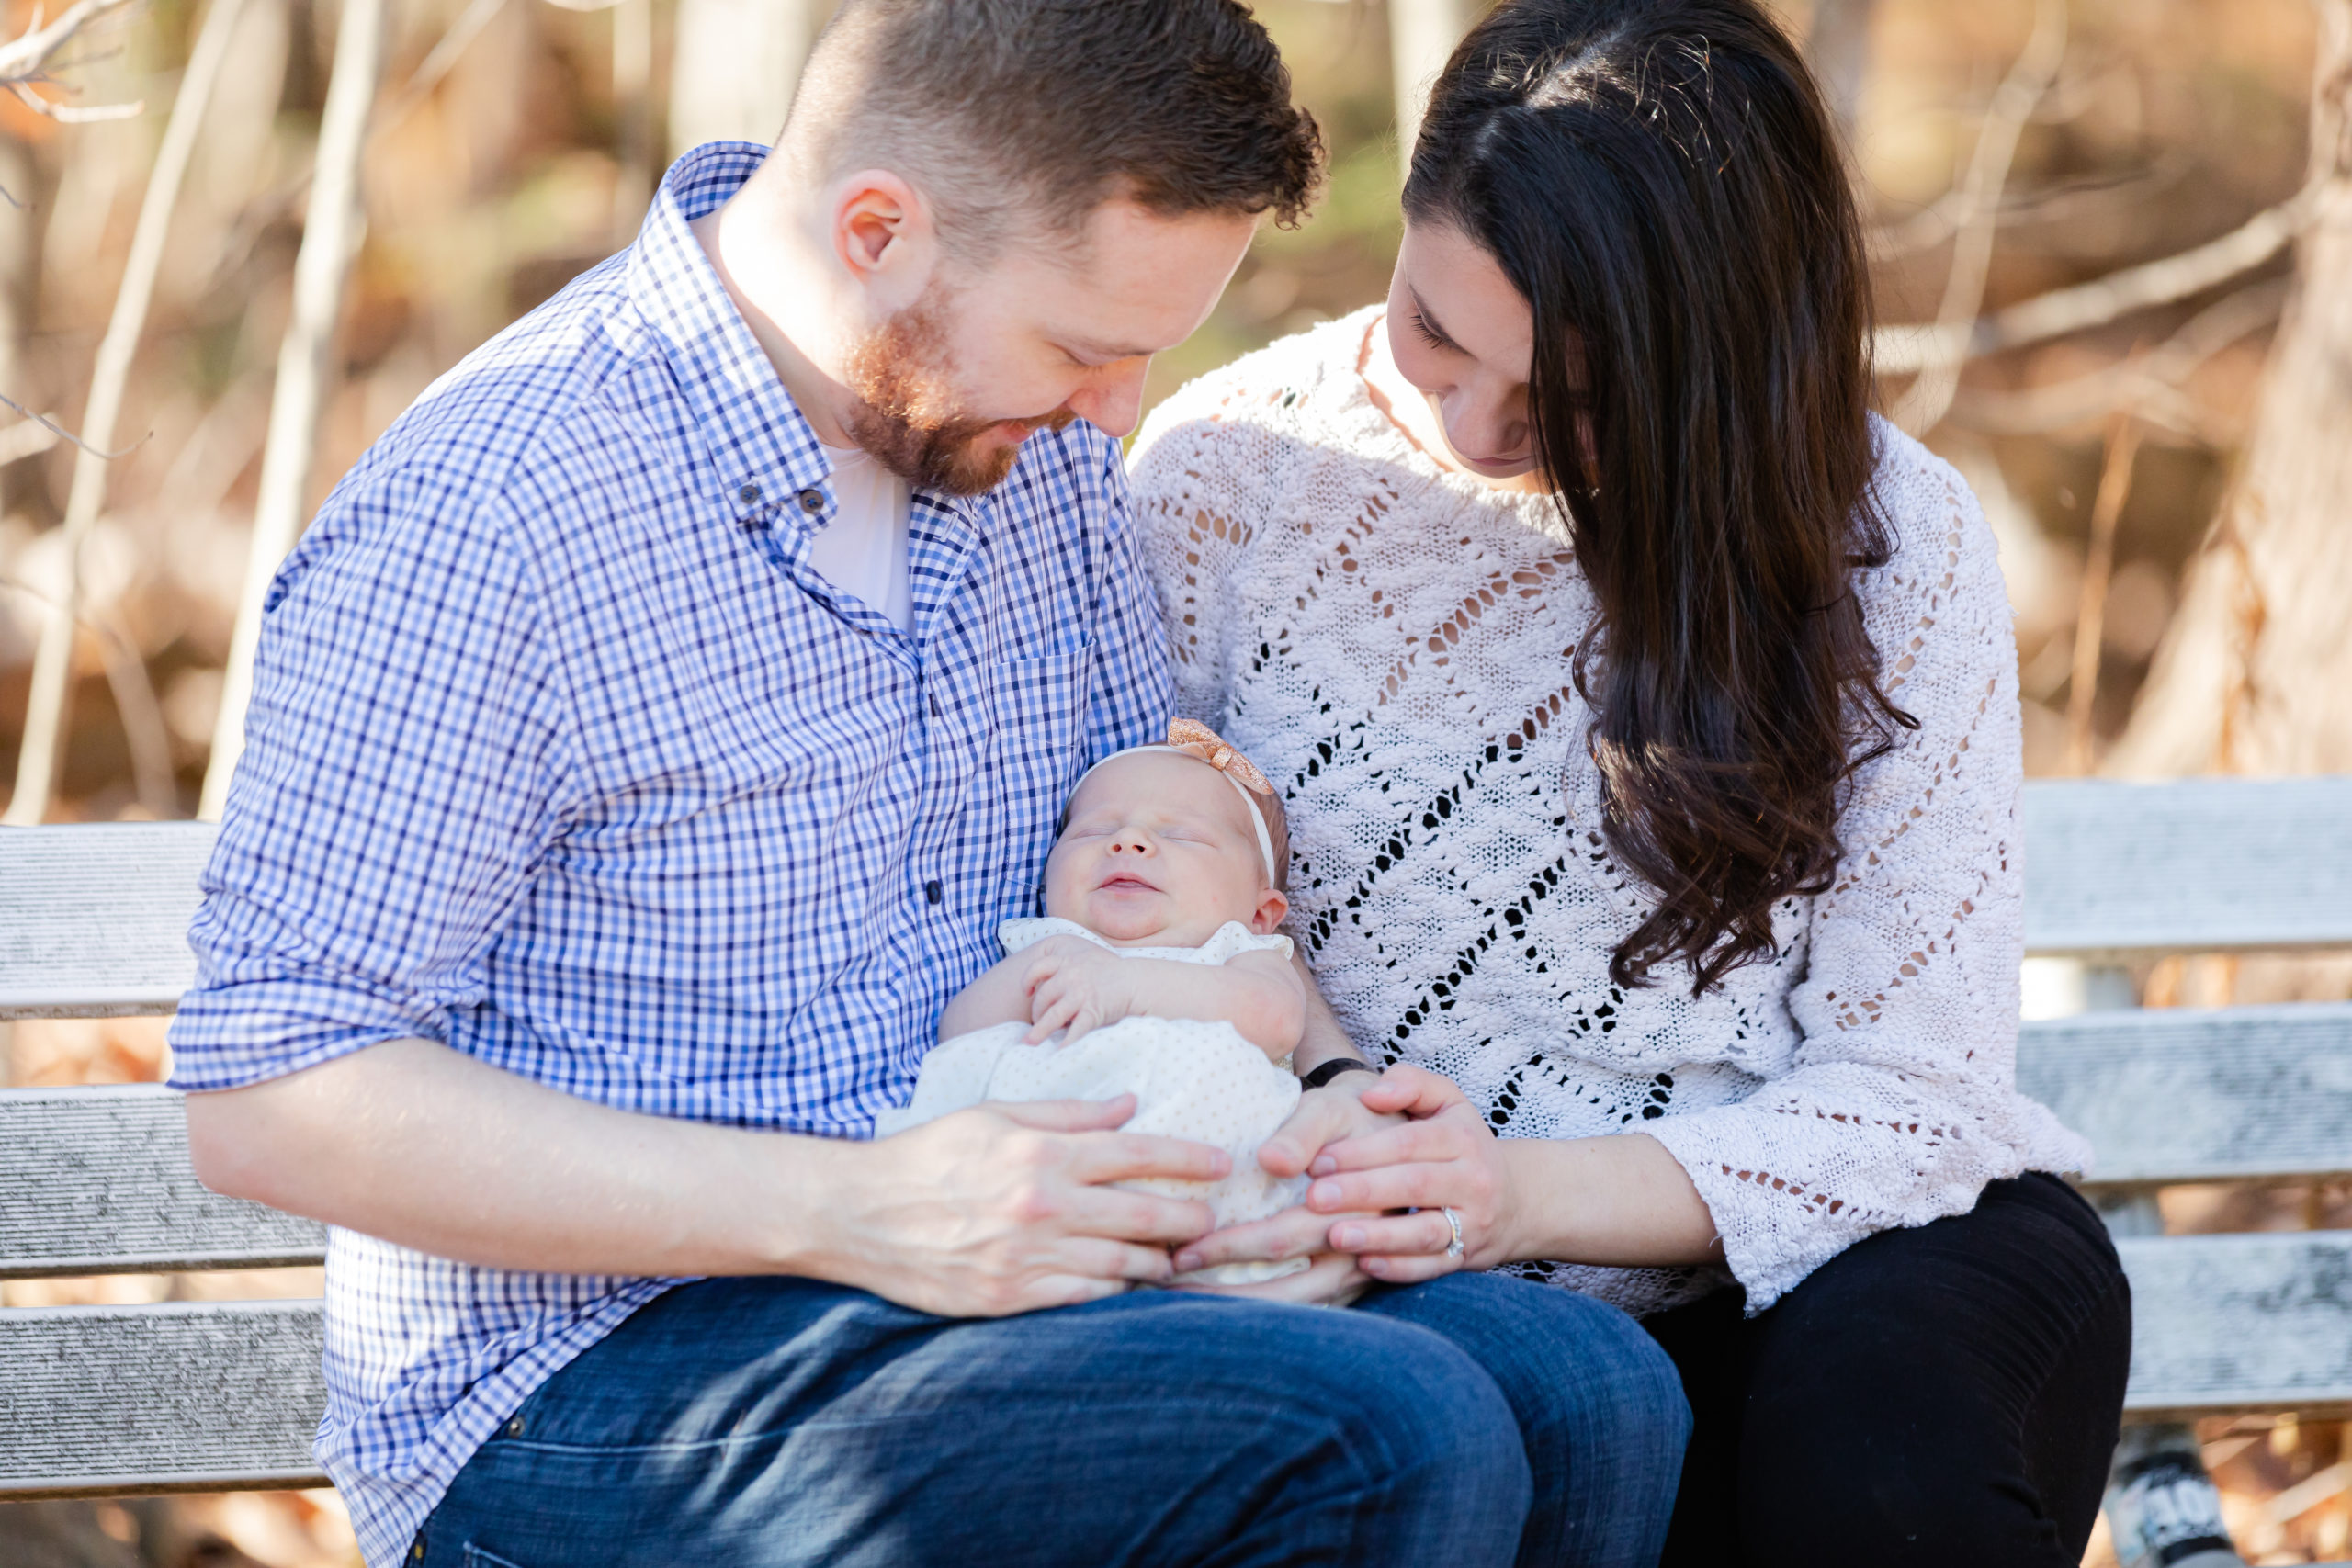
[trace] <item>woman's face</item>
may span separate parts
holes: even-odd
[[[1426,397],[1441,425],[1452,457],[1463,468],[1493,482],[1530,476],[1537,467],[1527,400],[1532,354],[1532,311],[1489,254],[1451,224],[1426,222],[1406,225],[1385,318],[1392,355],[1399,373]]]

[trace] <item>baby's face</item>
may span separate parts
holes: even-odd
[[[1258,934],[1272,933],[1288,908],[1283,895],[1269,887],[1248,804],[1218,771],[1195,758],[1173,752],[1144,752],[1117,758],[1090,774],[1069,803],[1066,826],[1046,863],[1046,914],[1074,921],[1115,942],[1159,946],[1198,946],[1227,921],[1239,921]]]

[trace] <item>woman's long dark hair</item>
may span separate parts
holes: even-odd
[[[1886,698],[1852,583],[1857,568],[1884,565],[1893,546],[1873,497],[1867,261],[1840,146],[1815,85],[1787,39],[1753,0],[1506,0],[1465,39],[1435,85],[1403,198],[1409,221],[1450,224],[1489,253],[1532,308],[1535,348],[1529,393],[1534,450],[1566,517],[1600,613],[1574,659],[1574,680],[1596,714],[1588,741],[1604,781],[1606,840],[1618,862],[1658,892],[1657,907],[1612,954],[1612,978],[1643,985],[1659,964],[1687,962],[1696,995],[1774,950],[1773,907],[1784,897],[1826,891],[1841,851],[1836,823],[1847,779],[1912,720]]]

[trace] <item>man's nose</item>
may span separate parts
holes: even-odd
[[[1115,439],[1124,439],[1138,424],[1144,385],[1150,361],[1148,357],[1137,357],[1104,366],[1069,401],[1069,405],[1081,417]]]

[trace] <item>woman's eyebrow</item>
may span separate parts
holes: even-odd
[[[1448,345],[1458,350],[1462,346],[1440,324],[1416,288],[1408,284],[1408,288],[1415,311],[1429,333]]]

